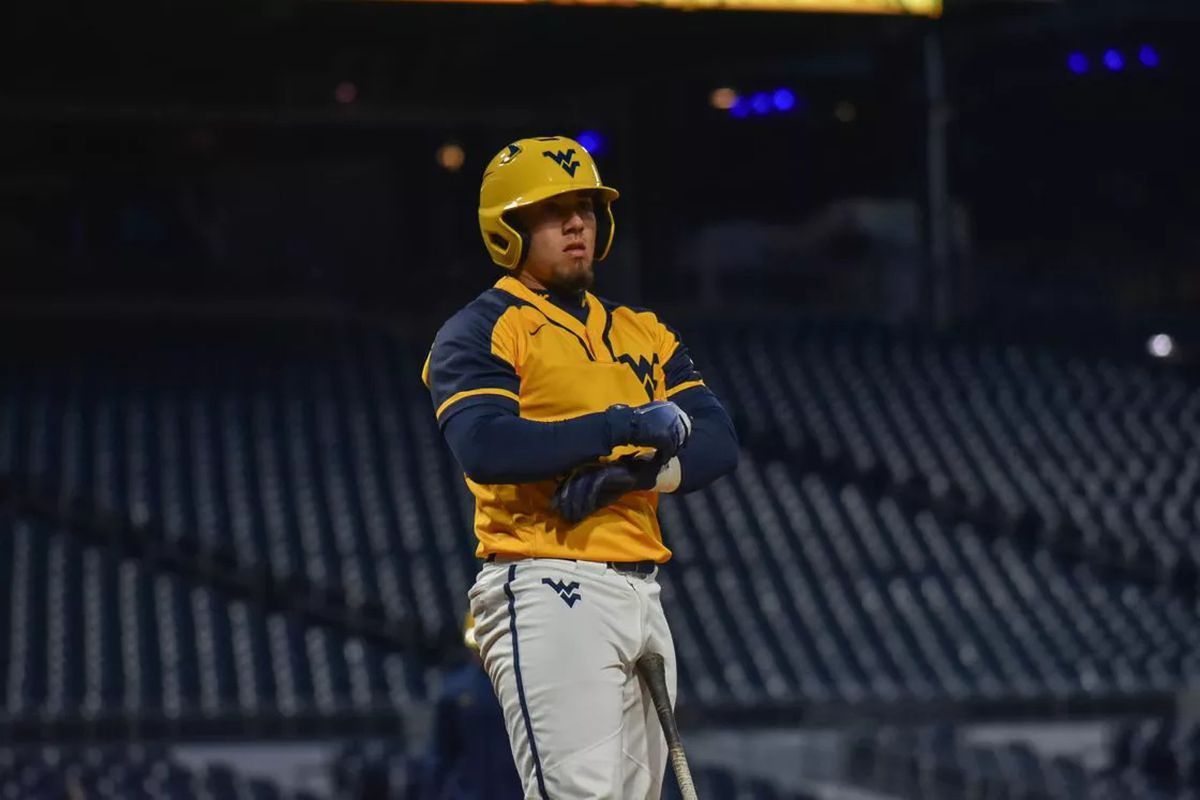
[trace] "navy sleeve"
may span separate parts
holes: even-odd
[[[739,444],[732,421],[717,397],[705,386],[697,385],[679,392],[671,399],[690,416],[692,423],[692,431],[685,445],[678,453],[681,481],[674,493],[686,493],[703,487],[736,468],[739,457]]]
[[[610,453],[613,447],[621,443],[629,428],[632,408],[619,407],[558,422],[539,422],[521,418],[512,410],[497,405],[477,404],[451,415],[443,429],[448,444],[467,476],[479,484],[513,484],[533,482],[555,478],[582,464],[592,462]]]
[[[675,393],[686,391],[695,386],[702,385],[702,375],[696,368],[686,347],[682,342],[677,332],[669,326],[663,324],[669,341],[673,343],[673,350],[663,366],[665,387],[668,398],[674,400]]]
[[[492,309],[479,309],[468,306],[450,319],[438,333],[429,354],[424,379],[429,388],[439,425],[444,426],[449,418],[471,406],[481,404],[496,405],[516,411],[519,407],[519,377],[514,365],[503,355],[506,343],[503,336],[495,333],[501,317]]]

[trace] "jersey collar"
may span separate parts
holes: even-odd
[[[506,275],[498,280],[493,286],[533,305],[544,315],[553,322],[569,330],[583,340],[595,360],[611,361],[613,357],[605,336],[608,325],[608,314],[602,303],[590,292],[584,292],[584,299],[589,308],[586,325],[569,313],[561,309],[548,299],[540,295],[512,276]]]

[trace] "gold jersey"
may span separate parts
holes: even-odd
[[[508,275],[453,316],[439,331],[424,365],[422,377],[431,394],[439,425],[470,405],[484,403],[505,405],[525,419],[542,422],[559,421],[602,411],[615,404],[634,406],[668,398],[703,383],[678,335],[652,312],[618,304],[584,293],[585,322]],[[475,499],[475,532],[479,542],[476,556],[498,555],[602,561],[668,561],[671,552],[663,544],[657,517],[658,492],[636,490],[574,525],[561,517],[549,505],[558,482],[554,479],[522,484],[480,484],[467,477],[466,482]],[[642,451],[639,447],[615,447],[607,460]]]

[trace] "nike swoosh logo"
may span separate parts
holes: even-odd
[[[529,334],[531,337],[537,334],[541,329],[545,327],[548,323],[541,323],[535,330]]]

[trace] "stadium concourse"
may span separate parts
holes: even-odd
[[[1049,348],[830,324],[684,330],[697,362],[738,423],[744,453],[737,473],[700,492],[661,500],[662,527],[675,555],[661,578],[681,664],[679,708],[702,796],[712,798],[1191,798],[1200,792],[1197,732],[1181,699],[1200,672],[1200,623],[1195,592],[1200,386],[1186,373]],[[0,365],[0,692],[0,798],[415,797],[430,706],[454,650],[473,572],[468,495],[433,422],[418,371],[427,343],[366,322],[124,324],[28,331]],[[186,743],[213,740],[324,743],[322,773],[307,784],[243,773],[246,765],[195,764]],[[1056,747],[1053,722],[1088,730],[1087,749]],[[762,740],[757,759],[721,742]]]

